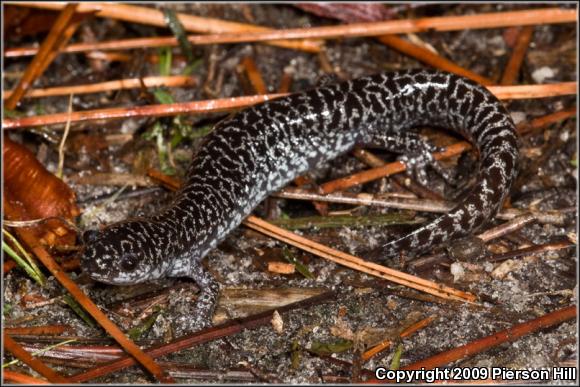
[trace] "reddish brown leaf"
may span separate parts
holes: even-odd
[[[5,136],[3,152],[4,170],[4,182],[3,203],[9,202],[13,205],[21,208],[26,215],[26,219],[8,219],[12,220],[31,220],[52,217],[62,217],[71,220],[80,213],[76,203],[76,198],[74,193],[66,183],[47,170],[43,166],[28,149]],[[74,243],[75,233],[59,219],[53,219],[31,228],[42,242],[49,245],[70,245]]]

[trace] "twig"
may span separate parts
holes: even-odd
[[[65,86],[31,90],[22,97],[25,98],[37,98],[73,94],[77,95],[82,94],[96,93],[120,90],[125,90],[137,88],[141,88],[143,85],[148,88],[164,86],[167,87],[188,87],[197,85],[198,80],[190,76],[176,75],[178,76],[158,76],[142,78],[143,79],[135,78],[115,80],[98,83],[72,86]],[[4,93],[3,98],[8,98],[13,92],[12,90]]]
[[[401,370],[418,370],[423,369],[427,370],[444,366],[452,362],[472,356],[503,344],[509,342],[515,341],[521,337],[561,323],[576,318],[576,306],[571,306],[549,313],[541,317],[522,323],[514,325],[510,328],[485,337],[459,347],[457,347],[401,368]],[[364,383],[387,383],[392,382],[387,380],[383,381],[375,379],[370,379]]]
[[[5,108],[10,110],[15,109],[22,97],[53,60],[59,47],[63,46],[73,34],[79,23],[74,23],[73,20],[78,4],[63,4],[63,9],[51,29],[48,35],[41,45],[37,54],[27,68],[12,94],[5,103]]]

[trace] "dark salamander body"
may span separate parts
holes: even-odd
[[[218,290],[216,283],[201,267],[200,260],[249,214],[266,197],[306,171],[350,150],[356,145],[380,147],[401,153],[428,155],[429,148],[411,128],[420,125],[432,125],[453,129],[473,143],[480,153],[481,163],[477,183],[465,200],[450,212],[407,235],[381,246],[382,255],[386,258],[403,252],[420,253],[436,245],[473,232],[498,211],[516,175],[518,155],[517,138],[513,122],[503,105],[485,88],[468,79],[451,74],[427,70],[412,70],[370,76],[317,88],[253,106],[217,124],[192,162],[185,183],[167,209],[147,219],[114,224],[102,231],[86,246],[82,260],[84,269],[94,279],[111,284],[131,284],[169,276],[191,276],[203,290],[200,304],[206,303],[210,311]]]

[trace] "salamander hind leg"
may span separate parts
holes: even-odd
[[[435,170],[448,184],[455,185],[456,181],[454,176],[440,165],[438,161],[434,159],[432,152],[442,151],[441,149],[422,139],[417,132],[406,130],[401,132],[387,131],[378,131],[372,134],[370,141],[367,146],[386,149],[392,152],[402,154],[397,159],[405,164],[407,173],[417,180],[421,185],[428,185],[428,181],[426,169],[429,166]]]
[[[212,319],[219,294],[219,284],[207,270],[203,266],[201,262],[195,258],[187,259],[187,255],[181,257],[183,262],[187,262],[187,269],[181,268],[170,275],[173,276],[186,276],[191,278],[196,283],[200,290],[196,301],[193,305],[189,304],[180,305],[179,315],[175,319],[176,325],[176,330],[178,334],[183,334],[197,331],[212,325]]]

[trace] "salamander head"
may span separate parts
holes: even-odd
[[[112,226],[102,231],[89,231],[84,234],[85,248],[81,258],[81,266],[83,271],[88,274],[90,278],[97,281],[117,285],[126,285],[144,282],[160,278],[169,270],[169,263],[158,256],[158,249],[150,242],[145,244],[144,239],[137,237],[144,231],[142,222],[128,222]]]

